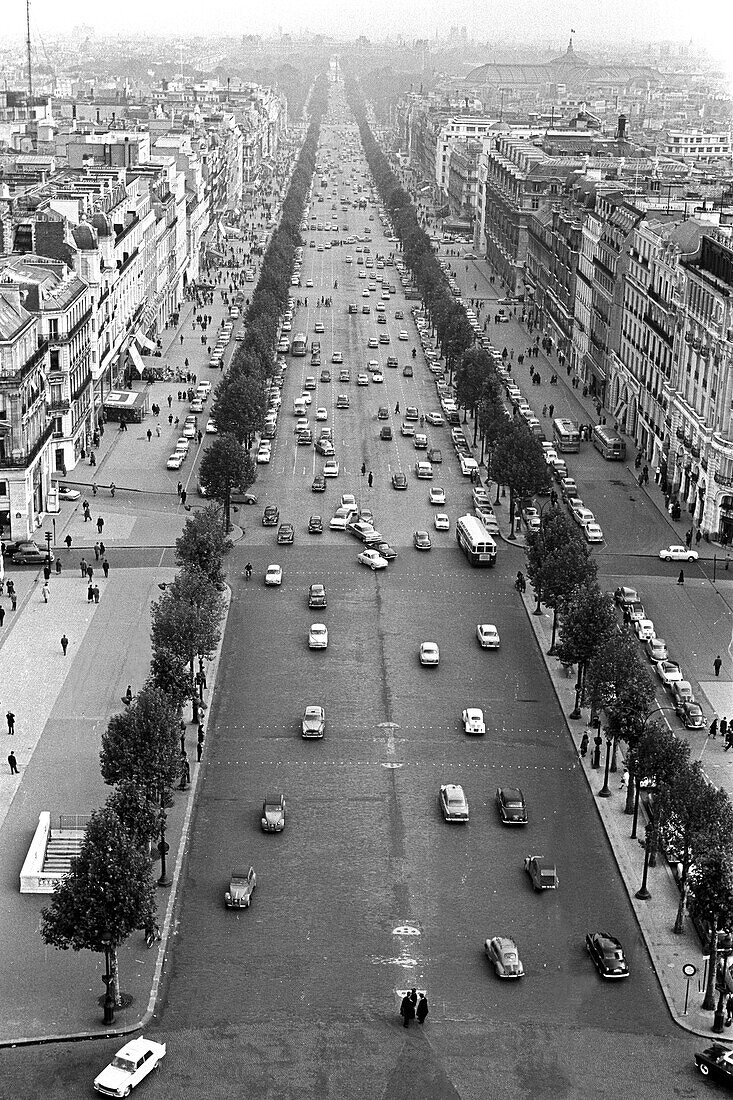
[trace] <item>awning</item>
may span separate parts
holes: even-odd
[[[128,350],[131,359],[140,376],[143,376],[145,369],[145,365],[136,346],[132,343]]]
[[[138,331],[135,336],[135,339],[141,349],[147,349],[151,351],[155,351],[156,347],[155,343]]]

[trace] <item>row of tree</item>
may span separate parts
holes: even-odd
[[[176,544],[177,576],[152,607],[152,658],[148,677],[138,694],[123,699],[125,709],[111,718],[102,737],[100,760],[102,778],[113,790],[102,807],[93,812],[78,855],[66,876],[59,882],[49,906],[42,911],[41,936],[46,943],[61,949],[104,951],[110,952],[112,991],[117,1004],[120,998],[117,959],[118,949],[134,931],[155,926],[156,904],[152,862],[155,841],[164,859],[167,811],[172,804],[174,786],[184,775],[188,763],[181,749],[182,711],[187,700],[194,700],[193,719],[198,722],[205,662],[213,657],[220,638],[225,607],[221,592],[224,586],[223,557],[231,545],[223,535],[217,508],[212,506],[189,517]]]
[[[221,504],[224,529],[229,531],[232,490],[246,490],[256,479],[256,466],[249,451],[257,433],[262,430],[266,413],[268,388],[272,378],[277,344],[282,316],[289,303],[289,291],[296,250],[302,243],[300,228],[315,165],[321,120],[327,107],[328,89],[326,77],[321,74],[314,84],[310,100],[311,121],[291,177],[278,225],[273,232],[263,260],[258,281],[244,317],[244,338],[237,346],[229,367],[214,393],[211,415],[217,425],[218,435],[202,456],[199,472],[199,483],[205,494]]]

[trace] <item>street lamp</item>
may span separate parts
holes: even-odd
[[[722,1034],[724,1030],[725,1011],[724,1007],[726,996],[726,976],[729,957],[733,952],[733,936],[730,932],[726,932],[722,936],[718,935],[718,957],[722,956],[722,965],[719,966],[716,986],[719,991],[719,997],[712,1027],[713,1033]]]
[[[632,839],[636,839],[641,785],[641,778],[639,774],[637,761],[634,770],[634,791],[633,822],[631,836]],[[672,711],[673,708],[668,708],[656,707],[645,716],[639,735],[639,739],[643,737],[645,728],[649,720],[659,714],[666,710]],[[631,812],[628,797],[624,810],[627,814]]]
[[[648,900],[652,897],[647,885],[649,862],[651,850],[652,838],[654,830],[651,821],[647,825],[646,832],[643,874],[641,886],[635,895],[638,900]]]
[[[166,830],[166,817],[165,812],[161,812],[160,821],[160,839],[157,846],[161,861],[161,873],[157,883],[161,887],[169,887],[171,884],[171,880],[167,872],[166,858],[169,848],[165,838]]]
[[[613,735],[606,731],[606,752],[605,763],[604,782],[602,788],[598,793],[599,797],[605,798],[610,797],[612,793],[609,786],[609,774],[611,749],[614,739]]]
[[[105,954],[105,973],[103,980],[106,989],[103,1006],[104,1011],[103,1022],[106,1026],[114,1023],[114,1016],[115,1004],[112,986],[113,982],[111,956],[112,956],[112,937],[110,931],[105,931],[101,938]]]

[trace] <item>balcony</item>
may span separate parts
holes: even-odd
[[[33,446],[29,451],[18,456],[7,456],[4,458],[0,458],[0,469],[23,469],[29,467],[44,447],[51,437],[53,430],[53,421],[50,421]]]

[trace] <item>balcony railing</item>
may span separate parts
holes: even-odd
[[[54,421],[50,421],[33,446],[30,450],[20,455],[11,455],[4,458],[0,458],[0,469],[9,468],[26,468],[31,465],[34,460],[46,444],[51,437],[53,432]]]

